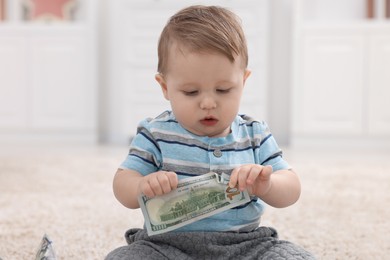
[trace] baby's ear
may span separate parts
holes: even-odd
[[[244,78],[243,83],[245,86],[245,83],[248,77],[251,75],[251,71],[249,69],[245,69],[244,74]]]
[[[156,80],[159,84],[162,90],[164,96],[166,100],[169,100],[168,91],[167,85],[165,80],[162,74],[159,73],[155,75],[155,78]]]

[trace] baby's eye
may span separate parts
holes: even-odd
[[[218,89],[216,90],[218,93],[225,94],[230,92],[230,88],[228,89]]]
[[[194,96],[198,94],[198,91],[194,90],[196,91],[183,91],[184,95],[189,96]]]

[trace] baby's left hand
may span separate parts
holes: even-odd
[[[250,195],[255,195],[259,197],[266,194],[270,190],[271,186],[271,180],[272,166],[269,165],[265,166],[254,164],[245,164],[247,165],[242,165],[234,169],[230,177],[229,186],[232,187],[236,187],[238,184],[238,188],[243,192],[247,188]]]

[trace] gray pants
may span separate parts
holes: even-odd
[[[127,231],[125,235],[128,245],[115,249],[107,255],[106,260],[133,259],[140,259],[144,260],[155,259],[173,259],[177,260],[188,259],[270,259],[316,259],[313,255],[306,251],[302,248],[287,241],[279,240],[275,229],[267,227],[260,227],[254,231],[246,233],[222,232],[171,232],[159,235],[148,236],[145,230],[141,229],[131,229]]]

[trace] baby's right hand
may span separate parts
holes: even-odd
[[[144,176],[140,182],[138,187],[140,192],[150,198],[168,193],[174,189],[176,189],[178,184],[178,178],[176,172],[158,171],[160,172],[155,172],[151,174]]]

